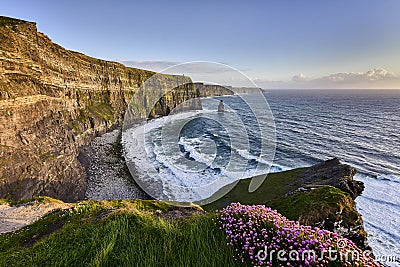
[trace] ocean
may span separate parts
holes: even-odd
[[[344,90],[316,91],[270,91],[267,98],[274,115],[277,129],[277,148],[274,163],[284,169],[289,169],[302,166],[308,166],[333,157],[337,157],[356,168],[359,172],[354,178],[365,182],[365,190],[361,196],[356,199],[357,207],[363,218],[365,228],[369,236],[368,240],[376,255],[384,259],[388,256],[395,256],[400,257],[400,90],[356,90],[348,91]],[[386,264],[395,266],[396,262],[391,264],[387,262]]]
[[[237,95],[202,99],[203,111],[169,116],[177,116],[176,120],[166,122],[166,118],[159,119],[142,126],[143,147],[132,150],[130,157],[144,174],[149,169],[148,164],[155,166],[156,171],[162,178],[162,185],[173,184],[179,187],[190,187],[203,189],[187,192],[180,192],[183,198],[202,198],[238,178],[250,177],[268,171],[275,172],[309,166],[336,157],[356,168],[359,172],[354,178],[365,182],[365,191],[356,199],[357,208],[362,215],[369,242],[376,256],[384,261],[387,256],[400,258],[400,90],[271,90],[264,93],[271,110],[262,114],[256,119],[251,115],[254,110]],[[227,112],[221,114],[216,111],[219,100],[224,100]],[[277,139],[275,144],[261,145],[264,138]],[[132,130],[124,138],[125,146],[129,145],[129,136],[136,133]],[[384,262],[388,265],[399,267],[398,263]],[[164,190],[163,194],[169,195],[172,191]],[[268,153],[276,147],[275,154]]]

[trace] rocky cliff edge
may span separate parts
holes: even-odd
[[[0,198],[23,199],[38,195],[46,195],[68,201],[76,201],[84,196],[86,185],[85,174],[77,158],[81,146],[85,145],[96,136],[120,125],[130,100],[138,89],[154,72],[128,67],[118,63],[92,58],[77,52],[69,51],[54,43],[45,35],[37,31],[35,23],[0,16],[0,194]],[[156,88],[174,88],[177,84],[177,89],[165,94],[165,100],[157,104],[150,113],[155,115],[163,113],[167,106],[171,109],[188,99],[198,97],[190,77],[157,74]],[[158,92],[154,92],[154,97],[159,96]],[[150,98],[142,101],[152,101]],[[147,112],[142,112],[145,116]]]

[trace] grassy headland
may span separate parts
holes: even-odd
[[[225,234],[217,228],[213,220],[215,213],[201,213],[186,217],[172,219],[164,216],[173,208],[163,202],[138,200],[123,201],[90,201],[78,203],[71,209],[53,212],[33,224],[13,233],[0,235],[0,266],[239,266],[233,259],[233,250],[226,246]]]
[[[240,266],[233,258],[235,254],[234,248],[227,246],[226,236],[215,223],[216,214],[214,210],[221,209],[234,202],[245,204],[264,204],[277,210],[289,219],[330,230],[348,229],[340,234],[361,242],[365,236],[360,215],[355,209],[355,203],[349,194],[329,185],[308,185],[299,190],[298,177],[306,168],[271,174],[254,193],[248,193],[249,179],[242,180],[224,197],[203,207],[206,213],[199,207],[180,210],[163,202],[144,200],[86,201],[72,204],[72,208],[53,212],[33,224],[13,233],[0,235],[0,266],[149,266]],[[46,198],[35,201],[59,201]],[[26,203],[12,203],[12,205],[30,205]]]

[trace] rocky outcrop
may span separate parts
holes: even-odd
[[[280,210],[291,210],[290,217],[299,221],[304,224],[320,227],[337,233],[353,241],[362,249],[370,249],[367,243],[367,234],[364,230],[362,216],[357,212],[355,200],[357,196],[360,196],[364,189],[363,182],[352,179],[358,170],[347,164],[342,164],[338,158],[333,158],[305,169],[299,173],[290,186],[297,189],[286,194],[284,198],[269,202],[271,205]]]
[[[37,31],[35,23],[0,16],[0,194],[0,198],[21,199],[39,195],[46,195],[59,198],[65,201],[76,201],[84,196],[86,185],[85,174],[77,158],[80,147],[89,143],[95,136],[105,132],[122,123],[128,104],[140,86],[156,73],[127,67],[121,64],[97,59],[75,52],[67,50],[54,43],[45,35]],[[198,97],[189,77],[166,75],[159,75],[153,82],[152,91],[147,92],[147,98],[139,98],[143,106],[140,117],[166,114],[167,107],[171,110],[176,106],[188,99]],[[152,103],[163,88],[176,88],[162,95],[165,101],[159,101],[155,107],[147,107],[146,102]]]
[[[363,183],[352,179],[356,172],[354,168],[346,164],[342,164],[338,159],[335,158],[313,166],[275,173],[270,173],[256,191],[249,192],[250,179],[241,179],[229,192],[219,199],[205,206],[205,210],[218,210],[232,203],[239,202],[246,205],[259,204],[265,204],[270,207],[277,210],[291,220],[298,221],[305,225],[315,226],[339,233],[341,235],[350,239],[362,249],[369,249],[367,242],[367,235],[364,229],[362,217],[358,212],[356,208],[356,203],[354,199],[361,194],[363,187]],[[217,195],[224,191],[222,188]],[[227,188],[232,187],[229,184]]]
[[[344,192],[337,188],[325,185],[318,186],[306,186],[282,198],[269,201],[267,204],[281,212],[290,219],[298,221],[303,224],[320,227],[320,228],[335,232],[353,241],[358,246],[363,249],[370,249],[367,243],[367,234],[364,229],[362,217],[358,212],[356,208],[356,204],[349,194]]]
[[[349,165],[340,163],[340,161],[338,158],[334,158],[313,166],[300,173],[294,183],[297,184],[301,184],[302,186],[323,185],[330,185],[350,194],[350,196],[354,199],[362,193],[364,189],[364,185],[363,182],[352,179],[357,172],[357,170]]]

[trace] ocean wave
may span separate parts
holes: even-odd
[[[198,151],[200,146],[204,141],[199,138],[190,138],[180,137],[178,144],[182,146],[185,151],[188,152],[190,157],[195,160],[199,162],[203,163],[207,165],[211,165],[214,160],[216,156],[216,153],[210,154],[202,153]]]
[[[399,175],[391,174],[371,174],[364,172],[359,172],[361,173],[357,173],[355,177],[357,178],[358,177],[362,179],[372,179],[380,181],[385,181],[400,184],[400,177]]]
[[[202,153],[200,153],[197,149],[203,140],[199,138],[187,138],[181,137],[178,143],[183,146],[184,151],[188,152],[190,157],[197,161],[202,163],[207,164],[212,168],[216,168],[211,163],[215,158],[216,154],[209,155]],[[262,157],[251,154],[248,150],[242,149],[236,149],[231,147],[233,150],[245,160],[253,160],[259,163],[265,164],[265,165],[269,166],[270,162],[263,160]],[[262,173],[273,173],[285,171],[290,169],[290,167],[277,164],[272,164],[269,170],[263,170]],[[243,176],[245,178],[249,178],[254,176],[250,174],[250,170],[246,172],[248,173]],[[218,137],[218,135],[210,133],[213,137]]]
[[[400,212],[400,161],[398,129],[399,121],[397,102],[387,98],[374,103],[376,97],[365,100],[359,98],[355,100],[349,96],[343,97],[339,96],[331,99],[313,92],[309,97],[293,97],[292,93],[285,95],[272,94],[267,98],[276,119],[277,148],[274,161],[268,171],[273,173],[312,165],[336,156],[360,171],[354,178],[364,182],[365,189],[361,196],[356,199],[357,207],[362,215],[367,232],[370,234],[369,241],[377,255],[390,251],[399,251],[400,235],[398,231]],[[224,166],[219,166],[216,161],[219,157],[237,156],[243,162],[248,163],[248,169],[242,170],[241,178],[252,177],[252,169],[271,164],[260,155],[258,139],[261,129],[254,126],[246,116],[242,116],[246,129],[240,132],[234,127],[230,133],[233,137],[244,136],[239,144],[230,142],[227,132],[222,132],[213,129],[197,139],[186,136],[176,141],[177,145],[182,145],[185,154],[198,163],[203,163],[207,168],[200,174],[191,174],[189,178],[210,180],[227,179],[223,182],[235,179],[239,174],[225,172]],[[152,164],[164,165],[161,171],[175,179],[179,176],[189,175],[180,172],[172,165],[175,155],[162,155],[156,148]],[[202,152],[201,145],[207,138],[223,148],[220,153],[229,153],[233,155],[217,155]],[[190,112],[179,116],[183,118],[199,116],[203,113],[215,113],[215,101],[203,106],[205,110],[198,112]],[[157,119],[146,124],[146,134],[155,131],[167,122],[164,118]],[[244,111],[246,107],[237,102],[233,97],[225,97],[227,106],[230,101],[236,104],[235,108]],[[388,114],[377,116],[384,108]],[[395,235],[389,236],[385,233],[390,231]],[[227,120],[230,116],[219,116]]]

